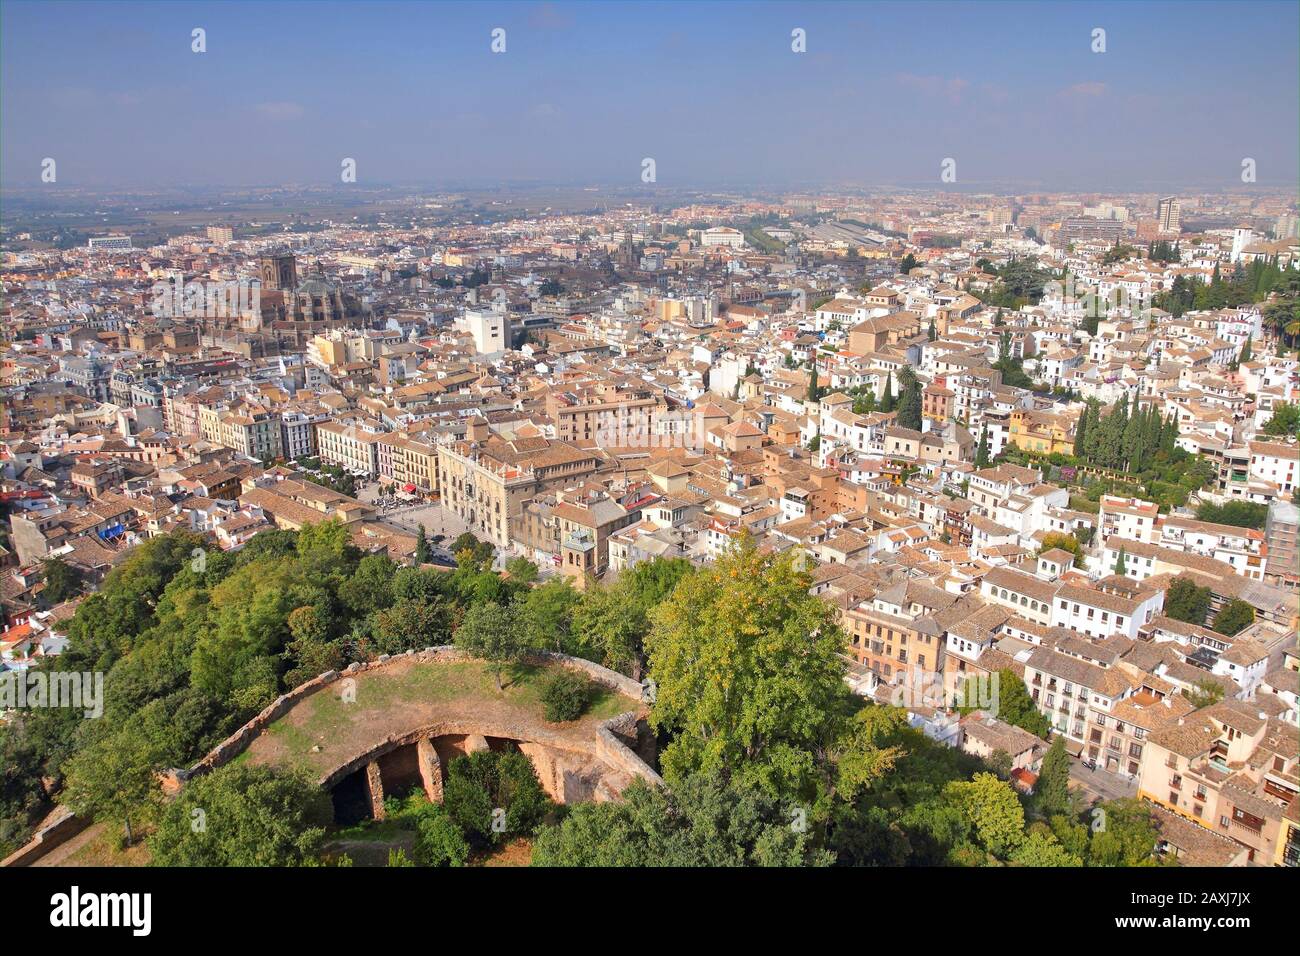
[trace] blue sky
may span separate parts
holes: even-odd
[[[643,157],[655,158],[659,183],[686,186],[851,182],[860,184],[937,183],[942,159],[956,158],[959,181],[1036,184],[1042,188],[1139,188],[1169,183],[1238,186],[1242,157],[1256,159],[1260,186],[1292,184],[1300,164],[1300,5],[1293,2],[1173,3],[422,3],[228,2],[90,3],[6,1],[0,9],[0,171],[6,186],[38,185],[42,157],[57,159],[60,185],[338,183],[341,159],[355,157],[360,182],[490,185],[501,180],[638,185]],[[506,29],[506,54],[490,52],[490,30]],[[206,29],[207,53],[191,52],[191,29]],[[795,27],[807,32],[807,54],[790,51]],[[1090,50],[1095,27],[1106,29],[1106,53]]]

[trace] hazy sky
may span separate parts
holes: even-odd
[[[660,185],[717,186],[764,183],[938,183],[942,159],[956,159],[958,182],[1038,183],[1047,188],[1139,188],[1167,183],[1239,186],[1242,157],[1255,158],[1260,186],[1295,183],[1300,162],[1300,6],[1294,2],[1143,3],[427,3],[226,2],[90,3],[6,1],[0,9],[0,173],[6,186],[40,186],[41,159],[56,158],[59,186],[167,183],[226,184],[339,183],[342,158],[356,158],[359,182],[479,183],[523,180],[639,185],[643,157],[655,158]],[[490,30],[506,29],[506,53],[492,54]],[[191,52],[193,28],[206,29],[207,53]],[[807,53],[791,52],[794,28],[806,30]],[[1092,53],[1092,30],[1105,28],[1106,53]]]

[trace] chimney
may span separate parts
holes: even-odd
[[[1177,722],[1178,726],[1183,726],[1185,723],[1185,719],[1181,717],[1179,717]]]

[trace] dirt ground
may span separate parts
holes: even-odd
[[[397,660],[382,670],[356,674],[354,701],[343,700],[344,685],[341,680],[303,700],[261,734],[240,758],[256,763],[298,766],[321,776],[363,754],[389,736],[408,733],[446,719],[473,724],[537,726],[539,737],[563,749],[590,750],[599,721],[641,707],[639,702],[603,689],[584,716],[573,722],[551,723],[544,720],[540,698],[540,687],[546,668],[520,668],[505,677],[503,691],[497,691],[491,669],[479,662],[434,663]]]

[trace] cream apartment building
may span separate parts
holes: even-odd
[[[379,433],[354,424],[331,421],[317,425],[317,442],[321,459],[356,474],[363,474],[371,478],[378,475],[378,443],[383,436]]]

